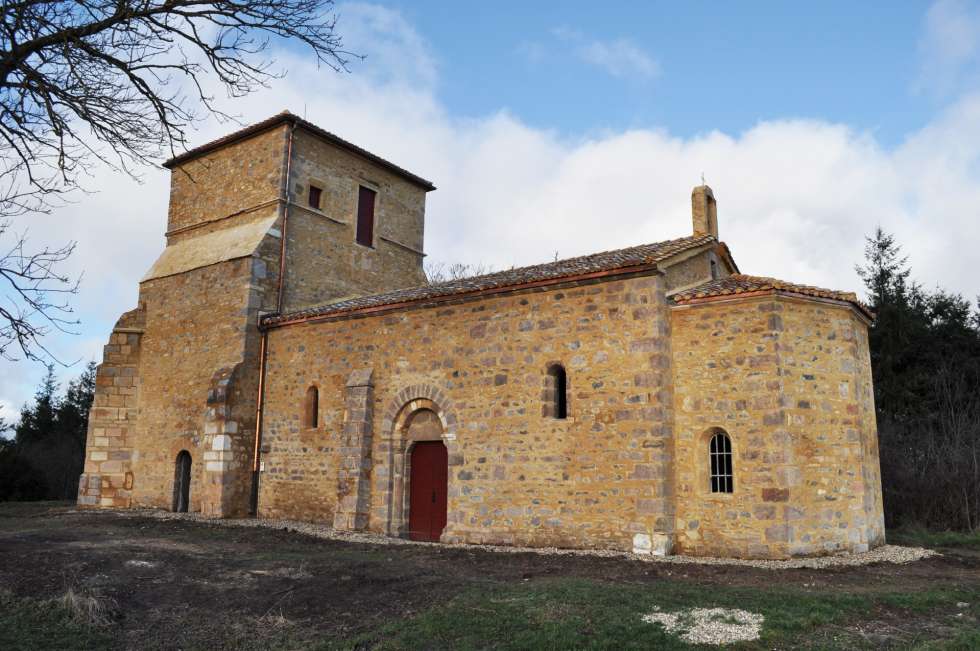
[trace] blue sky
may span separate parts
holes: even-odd
[[[708,2],[568,2],[558,8],[542,2],[457,3],[420,1],[392,3],[433,47],[439,60],[439,97],[453,114],[478,115],[504,107],[531,125],[575,135],[606,129],[662,127],[681,137],[715,129],[734,134],[760,121],[788,117],[813,117],[874,131],[885,144],[894,144],[927,121],[938,104],[935,95],[915,89],[920,65],[918,44],[928,3],[840,2],[805,3],[773,2],[730,3]],[[607,67],[582,59],[590,43],[629,43],[657,66],[648,75],[634,69],[612,75]]]
[[[223,108],[248,124],[288,109],[435,182],[439,189],[428,197],[425,246],[431,262],[479,262],[501,268],[681,236],[690,231],[690,191],[703,172],[718,198],[720,232],[744,272],[839,289],[862,290],[853,267],[862,257],[863,236],[880,224],[899,238],[919,280],[976,297],[980,218],[980,4],[963,0],[940,0],[930,3],[561,3],[445,3],[425,1],[340,4],[338,28],[352,50],[368,55],[345,75],[314,67],[307,53],[289,45],[273,51],[286,76],[247,98],[228,99],[223,88],[208,86]],[[62,360],[96,361],[117,317],[137,304],[138,281],[163,249],[169,182],[167,171],[148,166],[140,182],[94,166],[86,194],[53,214],[22,221],[36,246],[79,243],[66,272],[85,275],[75,306],[82,323],[76,335],[56,335],[47,342]],[[33,392],[44,370],[27,362],[0,362],[0,416],[10,421]],[[238,126],[209,119],[190,139],[193,146],[225,134]],[[81,371],[75,366],[58,370],[63,382]]]

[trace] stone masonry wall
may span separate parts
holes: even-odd
[[[250,493],[260,342],[257,314],[277,309],[289,127],[282,125],[223,147],[177,166],[172,172],[167,245],[188,244],[205,234],[247,224],[277,220],[252,255],[191,268],[185,259],[174,275],[153,277],[140,285],[140,331],[115,331],[108,346],[92,420],[98,427],[89,438],[86,470],[79,493],[83,504],[172,507],[175,456],[186,449],[193,459],[189,509],[223,517],[247,514]],[[309,211],[292,204],[289,216],[285,289],[295,304],[320,303],[340,294],[377,292],[420,283],[425,191],[297,128],[293,148],[295,188],[294,201],[304,200],[311,175],[324,182],[324,212]],[[378,189],[375,249],[354,244],[353,228],[358,182]]]
[[[103,362],[97,367],[95,392],[87,431],[84,469],[79,481],[78,503],[79,507],[130,507],[133,476],[130,463],[134,453],[137,420],[139,387],[138,371],[145,314],[141,308],[126,313],[118,320],[103,351]]]
[[[668,332],[662,275],[515,294],[375,316],[283,327],[269,331],[266,395],[259,511],[261,517],[285,517],[332,522],[336,510],[347,382],[355,370],[373,369],[373,440],[371,454],[371,530],[387,531],[391,480],[406,449],[392,448],[394,422],[411,422],[398,416],[416,408],[439,412],[450,457],[448,523],[443,540],[631,549],[635,535],[669,535],[673,522],[669,480],[672,401],[670,391]],[[569,382],[569,419],[559,420],[542,417],[542,398],[549,363],[564,363]],[[301,414],[305,393],[310,384],[319,386],[320,418],[316,429],[302,427]]]
[[[143,390],[140,401],[139,453],[134,459],[134,504],[170,509],[176,455],[186,449],[192,456],[191,511],[203,510],[213,515],[243,515],[247,510],[248,481],[228,499],[225,490],[215,490],[213,484],[231,480],[205,475],[208,470],[239,475],[249,466],[253,439],[259,335],[256,327],[257,311],[274,303],[278,248],[275,237],[269,237],[257,256],[238,259],[142,283],[141,296],[147,311],[142,360],[139,370]],[[201,498],[208,494],[219,501],[202,506]],[[233,383],[230,375],[239,364],[243,368]],[[225,461],[233,461],[235,465],[218,468]]]
[[[425,194],[424,190],[348,152],[328,145],[301,128],[294,132],[293,158],[290,173],[290,213],[287,231],[287,257],[288,269],[284,291],[284,310],[289,311],[339,298],[387,291],[422,284],[425,280],[422,272]],[[374,248],[355,243],[358,189],[361,184],[376,190]],[[311,183],[322,189],[320,210],[308,209],[308,191]]]
[[[168,232],[225,218],[240,212],[279,198],[281,193],[287,126],[281,125],[240,142],[226,146],[182,164],[172,170],[168,224]]]
[[[677,549],[681,553],[768,558],[862,550],[883,542],[869,523],[881,518],[880,499],[866,497],[869,485],[877,481],[876,433],[861,379],[867,377],[866,326],[848,306],[782,297],[760,297],[676,307],[671,312],[676,437]],[[734,454],[734,492],[729,495],[709,492],[708,440],[714,428],[723,428],[731,438]]]
[[[794,554],[809,554],[864,551],[884,543],[884,533],[877,437],[866,323],[850,309],[812,302],[786,301],[783,313],[780,361],[783,379],[783,399],[786,422],[794,438],[795,458],[801,470],[805,493],[795,511],[788,511],[787,526],[798,528],[789,550]]]

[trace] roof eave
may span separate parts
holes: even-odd
[[[448,302],[472,300],[500,294],[563,285],[576,282],[595,281],[632,274],[653,273],[663,273],[656,263],[648,263],[593,272],[563,276],[526,282],[445,294],[348,309],[305,314],[299,312],[291,314],[277,315],[273,314],[263,317],[259,324],[260,329],[266,330],[303,323],[373,315],[411,307],[424,307]]]
[[[671,299],[672,307],[694,306],[703,304],[730,301],[749,298],[757,298],[765,296],[782,296],[816,302],[822,302],[849,307],[864,318],[870,325],[875,319],[874,313],[861,303],[839,298],[812,295],[783,289],[769,288],[767,289],[720,294],[709,296],[686,298],[678,300],[676,297]]]
[[[737,264],[734,259],[729,247],[725,242],[718,242],[716,248],[716,252],[720,254],[729,264],[736,274],[741,274]]]
[[[238,131],[173,157],[161,164],[164,168],[171,169],[208,154],[223,147],[237,143],[286,124],[305,129],[325,141],[381,167],[393,174],[420,187],[427,192],[434,191],[436,188],[433,183],[404,169],[305,120],[288,112],[284,112],[270,118],[246,127]]]

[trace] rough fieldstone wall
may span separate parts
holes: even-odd
[[[126,313],[118,320],[103,351],[103,362],[97,367],[95,392],[88,425],[83,473],[80,478],[77,504],[81,507],[129,507],[133,477],[130,463],[134,453],[138,410],[140,342],[144,330],[145,312],[139,309]]]
[[[138,438],[133,463],[133,501],[136,505],[170,508],[176,455],[185,448],[192,456],[191,509],[225,517],[247,513],[254,434],[260,336],[256,325],[259,311],[275,309],[280,242],[275,228],[251,257],[237,259],[146,282],[141,285],[140,300],[146,307],[146,321],[139,375],[143,390],[140,395]]]
[[[858,401],[857,410],[863,462],[861,469],[863,484],[863,503],[864,515],[867,519],[864,541],[872,548],[885,543],[885,526],[883,510],[883,496],[880,463],[880,456],[869,342],[867,328],[856,327],[854,354],[856,368],[854,384],[854,391]]]
[[[233,367],[244,360],[246,331],[255,328],[243,312],[249,301],[249,273],[253,263],[249,257],[195,270],[175,276],[145,282],[141,287],[141,298],[147,306],[147,323],[139,375],[145,390],[141,393],[138,456],[134,461],[134,501],[137,505],[171,508],[174,461],[181,450],[187,450],[192,456],[192,478],[189,510],[201,510],[205,462],[205,430],[209,394],[214,373],[221,369]]]
[[[249,366],[240,363],[233,367],[219,370],[212,378],[207,395],[203,443],[203,490],[201,512],[209,517],[245,517],[249,512],[251,492],[254,431],[254,414],[257,379],[253,362],[257,362],[257,357],[253,351],[245,356]]]
[[[765,297],[674,307],[671,314],[676,436],[677,551],[690,554],[771,558],[845,551],[861,551],[884,541],[873,523],[881,520],[880,488],[875,427],[869,393],[866,326],[849,307],[781,297]],[[734,449],[734,493],[713,495],[709,489],[708,440],[714,427],[727,431]]]
[[[346,384],[353,370],[373,369],[374,399],[370,530],[388,531],[392,484],[405,449],[392,444],[402,435],[391,431],[395,422],[412,423],[397,414],[424,408],[439,414],[450,460],[448,523],[443,540],[632,549],[634,535],[669,535],[673,522],[669,481],[672,400],[670,390],[668,327],[662,275],[517,294],[377,316],[284,327],[269,331],[263,448],[267,448],[260,484],[259,514],[264,517],[286,517],[333,522],[337,502],[339,449],[344,431]],[[560,361],[567,369],[570,399],[568,420],[544,419],[541,406],[547,366]],[[320,426],[314,430],[301,427],[303,397],[311,383],[320,387]]]
[[[786,421],[794,438],[795,458],[801,469],[805,491],[794,511],[787,511],[787,525],[796,528],[789,552],[794,555],[866,550],[884,543],[884,532],[877,436],[866,325],[851,309],[812,302],[786,301],[782,316],[783,322],[780,358]]]
[[[114,333],[106,350],[105,383],[109,374],[132,374],[133,396],[106,395],[93,405],[92,422],[99,424],[87,446],[87,457],[91,462],[82,478],[81,502],[109,505],[106,480],[95,481],[92,473],[115,472],[117,464],[126,466],[120,482],[111,479],[112,490],[127,504],[171,509],[176,455],[186,448],[192,459],[191,509],[222,516],[245,515],[248,505],[251,448],[254,434],[259,335],[256,324],[259,310],[275,309],[280,249],[281,219],[252,255],[149,280],[141,284],[139,349],[116,371],[120,333]],[[284,129],[273,130],[239,142],[173,169],[171,176],[171,200],[168,230],[185,229],[168,237],[169,246],[201,235],[278,215],[285,150]],[[120,431],[120,425],[110,426],[106,419],[123,417],[115,403],[126,400],[124,436],[94,434]],[[93,495],[94,485],[101,483],[101,495]],[[102,408],[113,402],[114,415]],[[248,370],[235,373],[239,365]]]
[[[92,420],[99,434],[90,436],[87,467],[79,494],[85,504],[171,507],[175,458],[185,448],[193,459],[190,510],[223,517],[245,515],[248,511],[254,438],[260,338],[257,328],[258,313],[275,311],[277,307],[289,128],[284,125],[234,143],[178,166],[172,173],[167,245],[174,246],[216,231],[277,219],[252,256],[222,261],[172,275],[152,278],[141,284],[140,303],[144,308],[140,333],[116,331],[111,337]],[[383,291],[420,282],[425,191],[299,130],[295,132],[293,171],[307,182],[310,174],[326,182],[322,215],[291,205],[288,227],[286,291],[302,301],[320,303],[340,294]],[[358,182],[378,188],[375,250],[355,245],[353,228]]]
[[[337,482],[337,502],[333,524],[339,530],[363,530],[368,524],[370,508],[370,484],[372,465],[371,453],[373,438],[373,370],[367,369],[353,372],[347,382],[345,401],[345,421],[342,435]]]
[[[329,145],[302,129],[294,131],[293,158],[290,172],[291,202],[287,231],[287,259],[288,269],[284,291],[284,310],[289,311],[343,297],[381,292],[422,284],[425,280],[422,272],[425,194],[424,190],[348,152]],[[358,189],[361,184],[377,191],[375,210],[374,248],[355,243]],[[320,210],[308,209],[308,191],[311,183],[322,189]]]
[[[280,197],[285,154],[287,126],[282,125],[237,143],[226,146],[177,166],[172,172],[168,224],[168,232],[228,217]]]

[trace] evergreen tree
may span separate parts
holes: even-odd
[[[0,447],[0,499],[72,499],[76,496],[78,478],[82,471],[89,412],[94,395],[96,366],[91,362],[79,377],[70,381],[63,397],[58,392],[59,386],[55,377],[53,367],[49,366],[32,402],[22,408],[20,421],[14,429],[15,435],[13,441],[3,441]]]
[[[47,372],[36,392],[33,404],[26,404],[22,407],[20,422],[15,428],[17,444],[21,446],[30,446],[39,444],[55,433],[58,406],[59,401],[56,393],[59,387],[54,374],[53,365],[46,365]]]
[[[868,299],[877,316],[869,335],[879,434],[886,519],[891,526],[913,522],[941,528],[976,528],[980,519],[980,328],[980,315],[963,296],[940,289],[927,291],[911,280],[911,270],[894,237],[879,228],[867,240],[864,265],[856,268],[867,288]]]
[[[78,477],[82,474],[90,408],[94,398],[96,374],[96,363],[89,362],[82,374],[70,382],[64,397],[59,403],[56,415],[58,437],[62,448],[62,457],[64,461],[64,469],[61,475],[61,492],[65,499],[73,498],[77,490]]]
[[[97,365],[90,361],[80,376],[69,383],[64,399],[60,403],[57,414],[59,429],[65,433],[73,441],[80,453],[84,453],[88,423],[89,412],[94,398]]]

